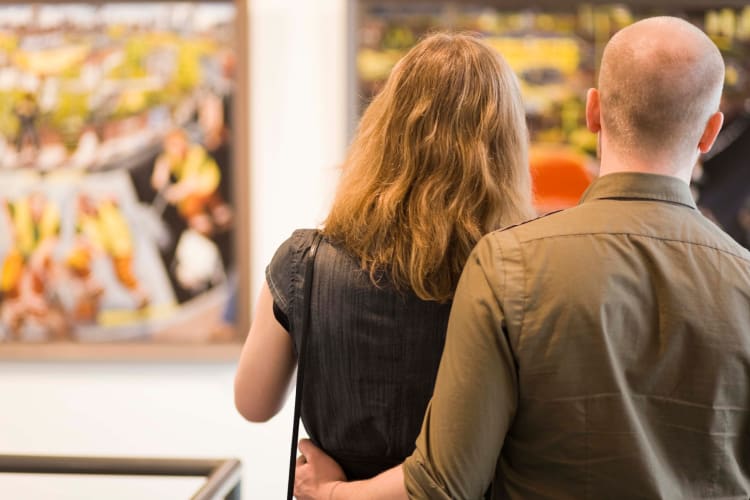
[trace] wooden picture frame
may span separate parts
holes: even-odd
[[[167,2],[37,2],[22,5],[0,2],[0,223],[0,358],[17,360],[44,359],[91,360],[227,360],[236,358],[248,327],[249,247],[248,45],[246,0]]]

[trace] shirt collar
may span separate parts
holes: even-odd
[[[668,176],[647,173],[625,172],[619,172],[602,176],[594,180],[582,196],[580,203],[601,199],[633,199],[661,201],[679,204],[695,209],[696,205],[688,185],[676,178]]]

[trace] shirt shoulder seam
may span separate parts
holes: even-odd
[[[723,248],[717,246],[698,242],[688,241],[672,238],[663,237],[631,232],[579,232],[577,233],[571,233],[548,235],[519,240],[519,244],[521,244],[548,239],[573,237],[602,235],[623,236],[633,237],[633,236],[646,238],[660,241],[680,243],[690,245],[698,246],[712,249],[716,251],[730,255],[746,262],[750,263],[750,258]]]

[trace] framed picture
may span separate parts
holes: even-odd
[[[750,164],[745,160],[750,152],[750,8],[744,0],[643,0],[578,2],[570,0],[468,0],[436,1],[354,0],[350,3],[352,28],[350,34],[355,41],[351,57],[351,124],[355,123],[366,105],[379,90],[394,64],[426,33],[441,30],[454,30],[478,33],[502,54],[516,73],[524,99],[531,138],[530,167],[535,189],[535,204],[540,213],[573,206],[598,171],[596,156],[597,138],[586,129],[584,108],[586,91],[595,84],[603,48],[615,32],[641,18],[659,15],[673,15],[687,19],[706,32],[723,52],[727,69],[722,109],[726,118],[725,127],[712,152],[702,158],[702,164],[696,168],[695,191],[700,207],[743,245],[750,247]]]
[[[248,268],[246,7],[244,1],[188,2],[0,3],[0,358],[224,358],[235,355],[249,323],[245,309],[236,305],[247,303]]]

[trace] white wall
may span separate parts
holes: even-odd
[[[25,363],[1,362],[0,367],[0,453],[30,453],[138,456],[212,457],[232,456],[242,458],[244,499],[275,499],[284,496],[291,410],[288,406],[268,424],[250,424],[242,420],[234,411],[232,389],[235,363]],[[252,297],[256,297],[265,266],[277,246],[296,228],[317,225],[325,214],[337,177],[336,165],[341,161],[345,145],[345,58],[345,0],[250,0],[251,73],[251,249]],[[63,495],[59,481],[36,476],[32,486],[27,478],[0,477],[0,498],[184,498],[187,487],[144,481],[118,482],[114,490],[100,480],[80,483],[72,496]],[[24,488],[33,487],[33,496]]]

